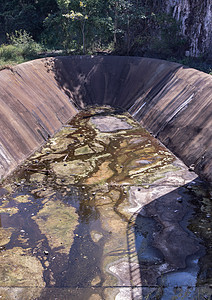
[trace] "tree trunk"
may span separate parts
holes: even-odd
[[[118,12],[117,11],[118,5],[118,1],[115,1],[115,11],[114,26],[114,48],[116,48],[117,40],[117,36],[116,35],[118,23],[117,16]]]
[[[129,12],[127,15],[127,55],[129,55],[130,47],[130,21]]]
[[[85,22],[83,22],[81,28],[82,33],[83,47],[83,53],[84,55],[86,51],[85,38]]]

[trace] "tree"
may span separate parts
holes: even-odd
[[[91,53],[109,49],[117,54],[128,55],[156,55],[162,57],[180,55],[185,52],[187,45],[180,35],[180,26],[172,17],[160,12],[158,6],[155,1],[151,0],[146,1],[140,0],[34,0],[0,0],[0,19],[1,43],[6,42],[6,33],[12,34],[16,31],[25,30],[34,40],[42,43],[47,47],[59,49],[64,49],[69,53]]]
[[[81,10],[77,12],[73,10],[69,11],[71,12],[63,15],[63,16],[68,19],[72,19],[70,20],[79,22],[81,30],[82,35],[83,47],[83,54],[85,54],[86,50],[85,38],[86,32],[85,28],[87,20],[88,20],[90,12],[87,11],[87,5],[85,2],[81,1],[79,1],[79,10]]]
[[[145,8],[139,1],[125,0],[116,0],[111,6],[113,11],[114,33],[114,48],[119,51],[121,48],[124,53],[129,54],[131,49],[135,43],[138,32],[141,36],[144,33],[145,21],[147,18],[147,13]]]
[[[47,15],[51,12],[58,10],[58,6],[57,5],[56,0],[0,0],[0,26],[2,29],[4,36],[4,40],[6,37],[6,33],[11,34],[17,30],[25,30],[34,37],[32,38],[39,40],[41,33],[43,29],[43,22]]]
[[[51,14],[44,20],[45,29],[43,38],[46,42],[56,40],[56,33],[53,37],[51,33],[51,29],[58,33],[58,27],[61,31],[57,39],[59,43],[62,43],[65,49],[69,50],[70,48],[74,48],[76,50],[81,51],[85,54],[89,50],[93,49],[95,45],[107,45],[111,42],[113,33],[112,24],[112,19],[109,14],[110,11],[109,6],[109,1],[105,0],[85,0],[81,1],[77,0],[57,0],[59,9],[59,12],[55,14]]]

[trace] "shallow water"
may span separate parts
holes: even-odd
[[[42,299],[62,297],[67,299],[135,299],[197,299],[194,297],[210,297],[210,279],[211,249],[209,245],[211,230],[211,195],[207,185],[199,180],[193,172],[189,172],[185,165],[181,162],[127,114],[107,107],[91,108],[80,113],[16,171],[0,188],[0,287],[0,295],[5,299]]]

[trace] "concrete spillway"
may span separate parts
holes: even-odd
[[[137,120],[189,166],[193,165],[195,172],[212,182],[212,80],[211,76],[195,70],[184,67],[178,64],[154,59],[125,57],[80,57],[71,57],[47,58],[22,64],[10,69],[4,69],[0,73],[0,177],[3,178],[16,168],[21,162],[44,143],[48,137],[53,135],[65,123],[77,113],[79,109],[92,104],[105,105],[127,109],[133,117]]]
[[[189,171],[194,170],[207,179],[211,181],[210,146],[210,96],[211,78],[203,73],[188,69],[176,64],[156,60],[115,57],[66,57],[34,61],[0,72],[1,115],[0,148],[1,175],[5,180],[0,186],[0,299],[72,299],[81,300],[192,299],[211,299],[211,293],[211,200],[212,192],[207,182],[200,180],[195,173]],[[142,126],[139,122],[161,140],[190,166],[190,170]],[[4,178],[16,168],[12,176]]]

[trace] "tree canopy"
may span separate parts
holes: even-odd
[[[37,42],[48,48],[55,49],[63,49],[68,52],[81,53],[91,53],[106,50],[122,55],[143,55],[150,53],[157,55],[182,55],[185,51],[187,46],[185,38],[180,35],[179,24],[170,16],[154,10],[151,1],[131,0],[24,0],[2,0],[0,4],[0,15],[1,35],[0,42],[3,43],[9,42],[7,38],[16,31],[25,31]]]

